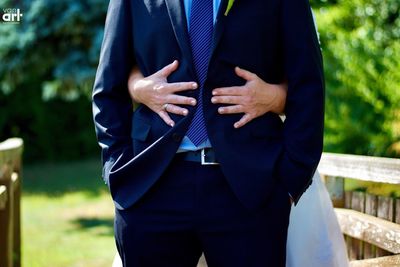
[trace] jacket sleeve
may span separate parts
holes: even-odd
[[[285,70],[288,83],[288,89],[285,113],[286,117],[284,124],[284,150],[277,166],[278,175],[296,204],[300,197],[310,184],[320,159],[323,147],[324,109],[324,82],[322,57],[317,35],[314,25],[313,18],[308,0],[282,0],[282,36]]]
[[[132,142],[130,137],[132,112],[132,104],[127,87],[127,82],[130,71],[134,65],[133,46],[133,28],[131,14],[130,1],[122,0],[110,0],[106,19],[104,35],[101,51],[100,58],[95,80],[92,97],[93,103],[93,114],[97,139],[102,150],[103,170],[103,178],[109,186],[109,176],[110,170],[118,161],[122,165],[133,157],[132,148]]]

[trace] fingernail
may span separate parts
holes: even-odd
[[[215,90],[211,92],[213,93],[211,94],[216,95],[217,93],[217,91]]]
[[[213,103],[217,102],[216,101],[216,98],[212,98],[211,101]]]
[[[174,122],[170,122],[171,123],[169,124],[172,128],[174,126]]]
[[[185,110],[183,111],[183,115],[186,115],[184,116],[188,115],[188,111],[186,110]]]
[[[239,126],[236,122],[234,125],[234,128],[238,128]]]
[[[193,89],[196,89],[198,87],[197,83],[193,83],[192,86]]]
[[[191,100],[191,104],[194,105],[196,105],[196,100]]]
[[[224,109],[222,108],[220,108],[218,109],[219,113],[223,113],[224,111]]]

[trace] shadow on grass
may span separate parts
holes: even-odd
[[[39,163],[24,166],[23,175],[23,194],[43,194],[50,196],[58,197],[71,192],[83,192],[95,196],[108,190],[101,177],[101,164],[100,160],[90,159],[86,159],[81,161],[54,163]]]
[[[81,217],[73,220],[72,221],[73,225],[77,227],[78,230],[90,231],[98,235],[105,235],[110,236],[114,235],[113,226],[113,219],[111,218],[101,218],[95,217],[91,218],[85,217]]]

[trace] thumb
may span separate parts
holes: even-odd
[[[174,60],[174,61],[157,72],[157,74],[165,78],[166,78],[171,74],[178,68],[179,64],[178,60]]]
[[[240,67],[236,67],[235,70],[236,74],[240,77],[248,81],[249,81],[253,80],[257,78],[257,75],[251,72],[244,69],[238,68]]]

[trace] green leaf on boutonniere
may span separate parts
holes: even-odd
[[[227,8],[224,14],[226,16],[227,16],[229,12],[232,7],[235,0],[229,0],[228,3]]]

